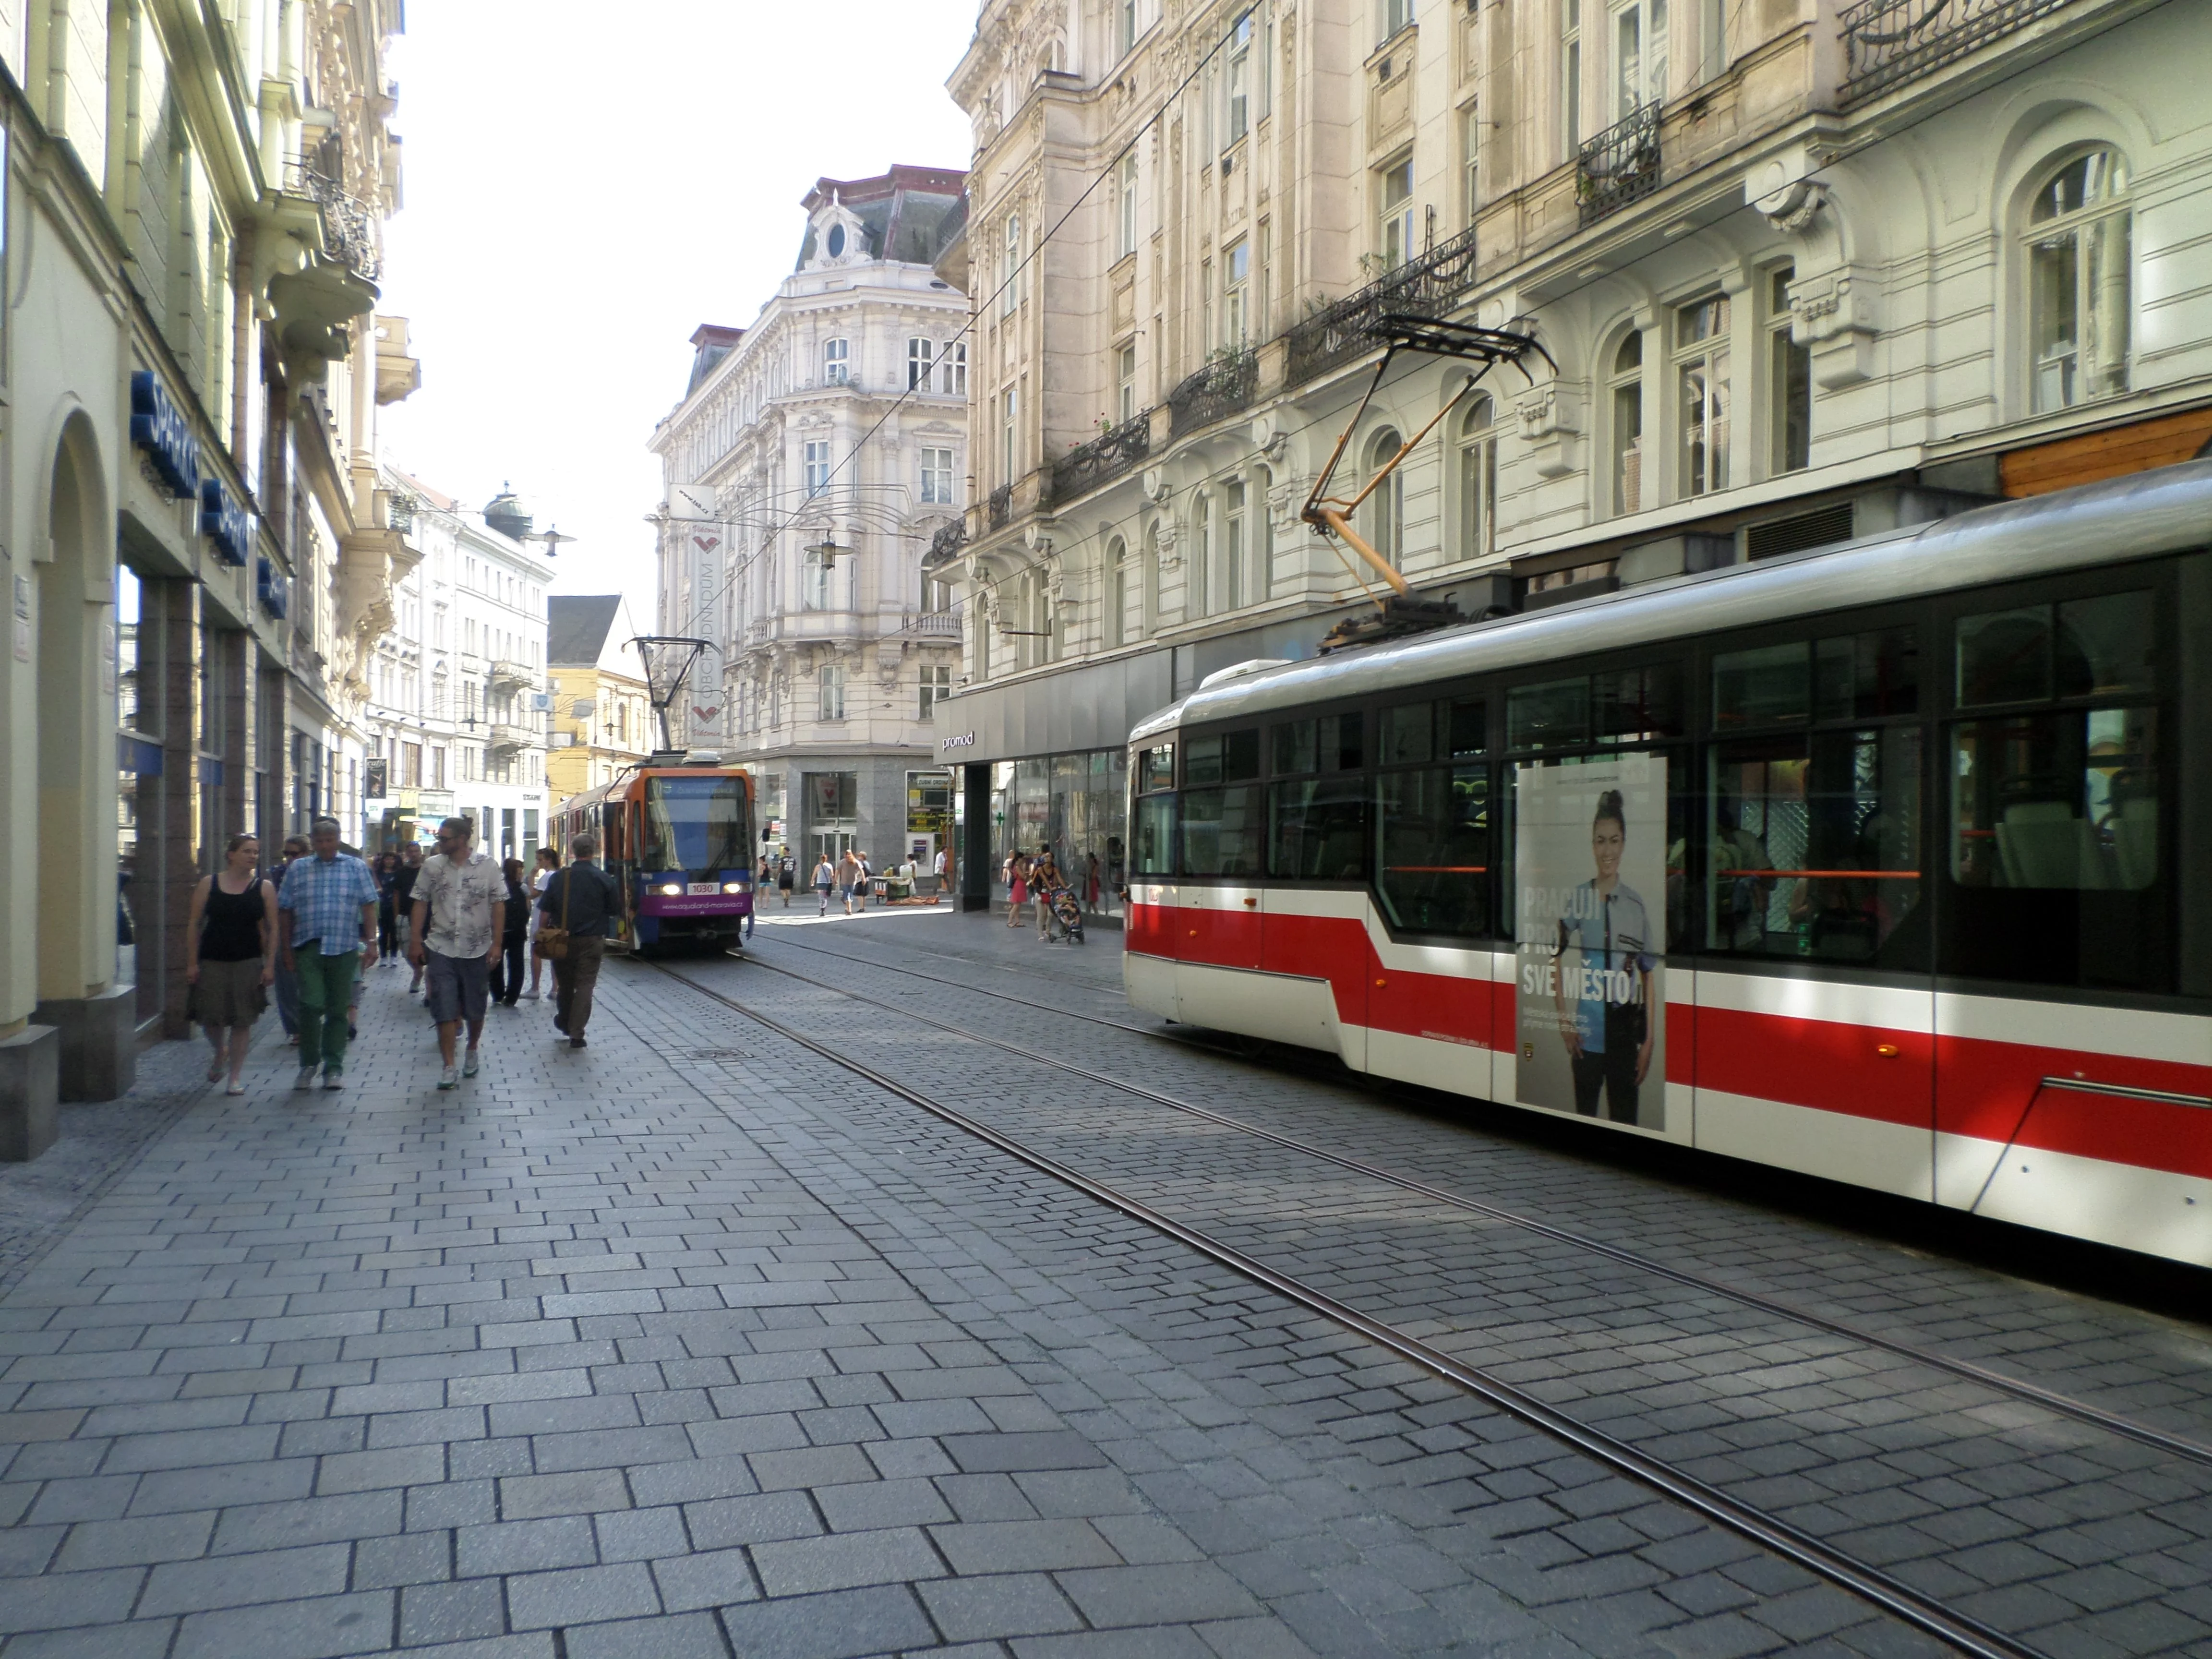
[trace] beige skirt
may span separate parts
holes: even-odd
[[[258,957],[237,962],[202,961],[198,982],[193,988],[191,1017],[211,1027],[248,1026],[267,1008],[267,991],[262,981],[263,959]]]

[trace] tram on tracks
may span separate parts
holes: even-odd
[[[650,954],[683,945],[720,948],[737,945],[743,920],[752,909],[755,872],[751,863],[753,805],[750,778],[744,771],[703,758],[696,762],[647,765],[627,770],[611,782],[566,799],[552,814],[553,842],[564,854],[574,835],[588,832],[599,837],[604,867],[621,883],[625,909],[609,946],[612,951]]]
[[[1229,668],[1132,732],[1127,992],[1133,1006],[1169,1018],[1335,1053],[1352,1068],[2204,1266],[2212,1253],[2212,461],[1963,514],[1911,531],[1301,661]]]

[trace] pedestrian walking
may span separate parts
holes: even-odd
[[[299,1041],[299,1005],[297,976],[288,962],[280,944],[276,954],[276,971],[273,988],[281,1023],[286,1033],[287,1046],[296,1046]],[[282,856],[270,879],[279,889],[292,864],[309,853],[307,838],[294,835],[282,842]]]
[[[343,1088],[350,991],[361,966],[376,960],[377,886],[364,861],[340,851],[338,823],[333,818],[318,817],[311,824],[308,854],[290,862],[279,890],[277,907],[292,916],[289,929],[283,929],[282,965],[295,977],[300,1065],[293,1086],[296,1091],[310,1089],[319,1069],[325,1091]]]
[[[499,957],[491,968],[490,997],[509,1009],[517,1006],[522,989],[524,964],[532,911],[532,896],[525,884],[525,868],[520,859],[509,857],[501,863],[506,893]]]
[[[472,848],[472,824],[464,817],[445,818],[436,834],[440,851],[424,861],[414,888],[412,960],[423,976],[426,1003],[436,1024],[443,1070],[437,1088],[449,1091],[479,1071],[479,1045],[488,1004],[490,968],[501,953],[507,885],[500,867],[489,854]],[[466,1026],[466,1048],[456,1069],[456,1047],[463,1024]]]
[[[859,872],[859,860],[853,851],[848,848],[839,862],[838,884],[843,902],[844,912],[849,917],[853,913],[854,891]]]
[[[781,895],[783,908],[787,909],[790,906],[795,881],[795,862],[787,847],[780,855],[777,866],[776,884]]]
[[[402,931],[400,942],[410,962],[416,960],[412,948],[416,937],[413,921],[413,889],[419,878],[423,860],[420,847],[410,840],[401,848],[399,867],[394,876],[393,892],[396,925]],[[411,995],[420,991],[422,982],[422,969],[416,967],[408,989]]]
[[[935,890],[941,895],[947,890],[951,872],[951,864],[949,848],[940,847],[934,856],[933,872],[935,879]]]
[[[836,875],[825,850],[819,857],[813,873],[812,884],[817,892],[818,901],[817,915],[826,917],[829,896],[836,881]]]
[[[1010,908],[1007,926],[1011,928],[1020,923],[1028,895],[1029,865],[1018,850],[1009,854],[1006,864],[1006,877],[1009,890]]]
[[[192,1015],[201,1022],[213,1053],[207,1077],[213,1083],[228,1071],[228,1095],[243,1095],[242,1074],[254,1022],[266,1008],[275,974],[278,918],[276,886],[258,874],[259,843],[256,836],[233,836],[227,847],[224,869],[200,879],[191,898],[185,942],[185,975]]]
[[[857,911],[863,912],[866,910],[871,895],[874,872],[866,854],[856,850],[854,854],[854,898]]]
[[[395,885],[401,860],[396,852],[387,851],[372,860],[371,868],[379,889],[378,933],[380,966],[388,968],[396,966],[398,957],[398,919]]]
[[[540,897],[539,907],[545,919],[540,927],[553,962],[556,1004],[555,1025],[573,1050],[586,1048],[586,1030],[592,1011],[594,988],[609,933],[621,909],[621,890],[615,879],[597,866],[599,840],[587,833],[576,835],[570,842],[571,860]]]
[[[535,867],[530,881],[529,924],[530,955],[530,984],[522,994],[525,1000],[540,1000],[544,957],[538,947],[537,937],[543,916],[536,903],[559,870],[560,859],[556,848],[541,846],[534,856]]]

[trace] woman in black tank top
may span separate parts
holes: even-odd
[[[258,874],[259,842],[251,835],[232,837],[222,872],[201,879],[193,890],[186,933],[186,979],[191,988],[191,1015],[202,1022],[213,1052],[207,1076],[211,1083],[222,1077],[228,1060],[230,1095],[243,1095],[242,1068],[250,1046],[252,1022],[266,1006],[267,988],[274,979],[273,946],[277,922],[276,885]]]

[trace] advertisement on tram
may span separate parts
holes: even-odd
[[[1517,1096],[1522,1103],[1657,1130],[1665,1127],[1664,982],[1667,767],[1663,756],[1627,755],[1583,763],[1520,766],[1516,770]]]

